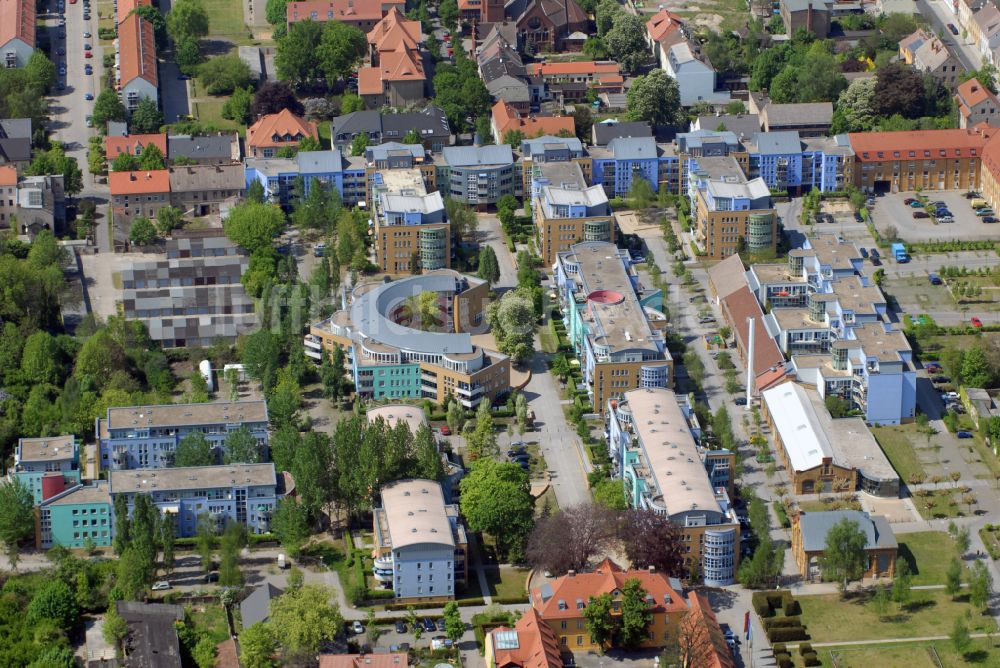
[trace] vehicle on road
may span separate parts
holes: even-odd
[[[92,75],[93,71],[93,69],[91,65],[87,64],[86,66],[85,64],[85,74],[88,75]]]
[[[407,627],[405,622],[401,620],[397,620],[395,623],[395,631],[398,633],[407,633]]]
[[[433,632],[437,629],[434,620],[429,617],[425,617],[422,622],[423,629],[427,632]]]
[[[326,249],[326,244],[317,244],[314,248],[314,257],[323,257],[325,253]]]
[[[864,218],[862,216],[859,212],[855,212],[854,214],[854,218],[856,222],[864,222]]]
[[[910,257],[907,252],[904,244],[898,242],[891,245],[891,251],[895,260],[899,263],[906,263],[910,261]]]
[[[702,324],[707,324],[716,322],[716,317],[709,315],[699,316],[698,322]]]
[[[914,200],[910,201],[909,206],[913,208],[923,208],[924,205],[922,201],[917,200]]]
[[[451,435],[451,431],[449,426],[445,425],[441,427],[440,432],[443,435],[447,436]]]
[[[86,125],[89,129],[93,127],[93,117],[89,115],[86,118]]]
[[[363,634],[366,631],[363,625],[359,620],[354,620],[351,626],[352,632],[357,635]]]
[[[85,43],[83,47],[84,51],[88,51],[92,50],[92,48],[91,44],[87,43]]]
[[[949,30],[953,35],[958,36],[959,32],[956,26],[952,23],[948,23],[947,26]]]
[[[172,588],[171,584],[167,581],[158,581],[152,585],[152,590],[155,591],[168,590]]]
[[[869,257],[869,254],[867,249],[863,247],[859,247],[859,251],[861,255],[865,259]]]
[[[957,439],[969,439],[973,438],[973,434],[968,431],[960,431],[956,432]]]
[[[85,100],[90,101],[94,100],[94,96],[93,94],[88,92],[84,95]]]
[[[984,207],[976,210],[976,215],[980,217],[996,215],[991,207]]]
[[[739,406],[745,406],[747,403],[747,399],[748,398],[740,396],[742,397],[737,397],[735,400],[735,404]]]
[[[437,620],[437,630],[443,632],[446,630],[446,624],[444,619],[443,617]]]
[[[204,580],[203,580],[205,584],[216,583],[219,581],[219,574],[216,572],[212,572],[205,575]]]
[[[935,362],[929,362],[925,363],[924,367],[927,372],[931,374],[938,373],[942,372],[942,368],[939,363]]]
[[[86,39],[90,39],[92,35],[91,34],[88,30],[83,33],[83,37]]]
[[[932,383],[937,384],[944,384],[950,382],[950,377],[942,375],[935,375],[931,377]]]
[[[88,59],[93,57],[92,51],[85,51],[84,57]]]
[[[918,201],[913,198],[907,198],[903,200],[903,203],[908,206],[913,204],[913,202]]]
[[[994,223],[998,222],[998,218],[994,216],[986,216],[982,217],[982,222],[985,223]]]
[[[57,55],[61,56],[65,55],[65,48],[61,46],[57,48]]]
[[[976,328],[982,328],[983,324],[980,318],[976,316],[973,316],[970,320],[971,325]]]
[[[930,273],[928,277],[929,282],[933,285],[942,285],[942,279],[935,273]]]
[[[914,211],[911,216],[915,219],[925,219],[929,218],[929,214],[924,211]]]

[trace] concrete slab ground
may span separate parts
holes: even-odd
[[[860,494],[859,498],[863,509],[871,514],[882,515],[886,517],[890,523],[917,521],[921,519],[919,515],[907,500],[898,498],[892,499],[873,497],[866,494]]]

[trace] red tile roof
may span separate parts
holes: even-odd
[[[19,39],[31,47],[35,47],[36,33],[36,9],[34,0],[0,0],[0,47],[15,39]]]
[[[318,132],[316,123],[299,118],[286,108],[279,113],[263,116],[247,129],[247,146],[256,148],[279,147],[285,146],[298,141],[295,137],[303,138],[308,135],[318,140]],[[292,137],[290,141],[285,140],[285,136]]]
[[[542,619],[535,608],[529,608],[512,629],[501,627],[491,631],[489,642],[493,643],[496,668],[562,668],[563,664],[558,640],[554,632]],[[498,646],[496,639],[499,632],[516,633],[517,647]]]
[[[848,138],[859,162],[873,162],[912,159],[966,158],[980,156],[986,143],[986,137],[979,131],[962,129],[851,133]]]
[[[120,78],[122,86],[138,78],[144,79],[156,87],[158,83],[157,64],[153,24],[134,15],[125,18],[119,26]]]
[[[426,79],[419,52],[409,49],[400,41],[395,51],[381,53],[378,66],[367,66],[359,69],[359,95],[378,95],[384,92],[386,82],[407,81],[421,81]]]
[[[578,75],[619,74],[621,69],[617,63],[611,62],[579,61],[575,62],[555,63],[534,63],[529,66],[528,70],[531,75],[549,76]]]
[[[109,161],[114,159],[119,153],[126,152],[137,156],[147,144],[156,145],[166,158],[167,154],[167,137],[165,133],[158,134],[144,134],[124,136],[106,136],[105,141],[106,157]]]
[[[677,15],[672,13],[665,9],[661,9],[646,22],[647,33],[654,42],[658,42],[665,37],[678,30],[683,26],[683,20]]]
[[[0,166],[0,186],[17,186],[17,172],[16,168],[10,165],[3,166]]]
[[[775,341],[768,333],[763,322],[763,313],[757,299],[747,286],[743,286],[722,299],[724,308],[740,349],[745,357],[748,346],[749,327],[747,321],[748,317],[754,317],[754,351],[753,370],[755,378],[784,362],[784,357]]]
[[[289,2],[286,9],[286,19],[289,24],[308,19],[320,22],[331,20],[339,20],[343,22],[358,22],[377,21],[382,18],[391,7],[398,7],[401,11],[405,10],[405,0],[308,0],[310,1]]]
[[[397,8],[393,6],[386,15],[367,35],[368,43],[374,47],[377,52],[395,51],[401,45],[408,49],[417,49],[422,39],[421,25],[419,21],[407,20]]]
[[[551,583],[552,596],[544,599],[540,588],[532,590],[531,601],[532,605],[546,621],[564,618],[577,618],[583,615],[581,604],[585,607],[590,598],[620,590],[627,580],[638,579],[647,594],[653,597],[652,612],[680,612],[687,609],[682,594],[671,587],[667,574],[642,570],[632,570],[626,571],[609,559],[605,559],[593,572],[568,575],[558,578]]]
[[[151,6],[151,0],[119,0],[117,8],[117,20],[120,25],[131,13],[132,11],[141,6]]]
[[[688,594],[689,611],[681,620],[682,632],[684,636],[685,665],[701,668],[735,668],[736,664],[727,644],[720,626],[708,600],[694,591]]]
[[[973,78],[960,84],[956,89],[957,95],[962,102],[970,107],[991,99],[996,103],[997,99],[995,95],[980,83],[977,79]]]
[[[108,172],[110,192],[112,196],[121,195],[156,194],[170,192],[169,179],[169,170],[159,170],[124,172]]]
[[[498,101],[492,109],[492,116],[494,124],[498,130],[501,142],[507,131],[519,130],[525,138],[531,138],[542,135],[555,135],[564,130],[575,134],[575,125],[573,117],[537,116],[522,117],[514,107],[503,101]]]
[[[322,654],[319,658],[319,668],[408,668],[408,658],[406,653],[391,653],[389,654]]]

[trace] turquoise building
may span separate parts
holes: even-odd
[[[30,489],[36,506],[45,499],[60,493],[66,489],[80,484],[81,478],[79,458],[79,444],[73,435],[33,438],[20,438],[15,451],[15,465],[11,475]]]
[[[40,549],[48,549],[55,546],[78,549],[84,547],[84,543],[89,540],[98,547],[109,547],[112,541],[112,521],[111,500],[106,482],[99,482],[89,486],[77,485],[42,502],[36,510],[36,547]]]

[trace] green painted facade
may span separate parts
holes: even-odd
[[[42,477],[57,472],[62,474],[65,482],[65,489],[71,488],[81,483],[81,474],[79,470],[65,470],[63,471],[18,471],[13,474],[21,483],[28,487],[32,494],[34,505],[40,504],[43,500],[42,489]]]
[[[81,548],[88,537],[98,547],[106,547],[111,545],[112,531],[111,506],[109,502],[92,502],[75,504],[67,503],[44,506],[40,509],[42,529],[42,548],[59,545],[69,548]],[[46,519],[48,523],[48,533],[46,537]]]
[[[365,378],[365,372],[371,372],[371,394],[374,399],[391,398],[418,398],[422,397],[421,369],[419,364],[405,364],[401,365],[382,365],[370,367],[360,367],[359,372],[359,377]]]

